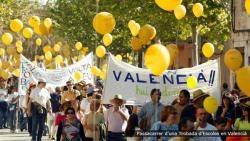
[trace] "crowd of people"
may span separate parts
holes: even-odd
[[[151,100],[143,105],[126,105],[126,100],[119,94],[114,95],[109,104],[102,103],[103,91],[103,81],[97,80],[95,84],[86,84],[84,81],[74,84],[73,81],[67,81],[66,86],[54,88],[48,87],[45,79],[39,79],[38,84],[30,84],[24,102],[25,107],[19,107],[18,104],[20,101],[17,91],[17,86],[15,82],[7,85],[7,92],[6,96],[2,90],[0,93],[0,128],[9,128],[13,134],[18,127],[22,130],[26,129],[32,138],[32,141],[41,141],[43,135],[47,133],[51,140],[62,141],[110,141],[141,140],[156,141],[160,139],[164,141],[212,141],[239,140],[243,138],[246,140],[250,140],[247,136],[243,137],[215,136],[209,137],[187,136],[137,136],[137,131],[190,131],[229,131],[250,130],[250,98],[240,91],[237,86],[232,90],[229,89],[227,84],[223,84],[221,95],[222,99],[221,104],[215,114],[211,115],[203,108],[203,102],[209,94],[199,89],[192,93],[193,98],[191,99],[189,90],[180,90],[178,98],[173,101],[171,105],[164,105],[161,101],[161,89],[152,89],[150,94]],[[17,117],[19,120],[19,124],[16,124]]]

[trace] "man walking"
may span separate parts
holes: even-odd
[[[37,87],[31,91],[30,98],[30,100],[28,104],[28,115],[31,115],[32,113],[32,141],[41,141],[42,136],[44,128],[45,121],[47,110],[52,114],[50,100],[50,94],[45,87],[46,86],[46,82],[45,79],[39,79]],[[38,132],[37,130],[38,128]]]
[[[121,95],[115,95],[113,99],[110,100],[110,101],[113,106],[114,107],[109,108],[104,114],[105,115],[105,119],[108,129],[107,141],[126,141],[125,136],[125,130],[127,126],[127,122],[129,118],[129,114],[127,108],[124,106],[125,102],[122,97]]]

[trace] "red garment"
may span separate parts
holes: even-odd
[[[55,126],[58,126],[62,120],[66,119],[66,115],[61,115],[63,114],[59,113],[56,118],[55,122]]]

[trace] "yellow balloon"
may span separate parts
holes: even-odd
[[[93,20],[93,26],[96,32],[103,35],[109,33],[111,33],[115,27],[116,23],[115,19],[114,19],[113,15],[107,12],[101,12],[96,15],[95,16]]]
[[[10,73],[5,70],[6,71],[2,71],[1,73],[1,77],[2,76],[4,80],[6,80],[10,77]]]
[[[106,71],[101,71],[100,76],[100,77],[102,80],[106,80]]]
[[[78,51],[82,49],[82,43],[81,42],[77,42],[75,45],[75,47]]]
[[[13,55],[16,51],[15,47],[11,46],[8,46],[6,51],[8,55]]]
[[[63,57],[61,55],[57,55],[55,59],[56,63],[61,64],[59,63],[63,63]]]
[[[17,52],[20,53],[22,53],[23,49],[23,47],[22,46],[18,46],[17,48]]]
[[[146,51],[144,58],[145,62],[145,66],[155,75],[159,75],[163,74],[165,70],[167,70],[168,67],[170,63],[170,56],[168,51],[163,45],[159,44],[153,44],[155,45],[151,45]]]
[[[224,58],[224,62],[226,66],[230,69],[234,71],[240,68],[242,64],[243,60],[243,58],[240,52],[241,51],[239,51],[236,49],[229,49],[225,54]]]
[[[250,15],[250,0],[245,0],[245,7],[248,15]]]
[[[239,68],[241,69],[237,70],[236,75],[236,81],[241,91],[243,91],[249,98],[250,96],[250,89],[249,85],[250,81],[250,66],[245,66],[247,67]]]
[[[23,36],[28,39],[32,37],[33,35],[33,30],[30,28],[24,28],[23,32]]]
[[[41,46],[42,42],[43,41],[39,38],[36,39],[36,44],[37,46]]]
[[[128,26],[129,28],[133,26],[133,25],[137,23],[133,20],[130,20],[128,24]]]
[[[140,30],[139,33],[139,37],[144,45],[145,44],[146,44],[156,36],[156,29],[152,26],[148,24],[144,25]]]
[[[2,61],[0,59],[0,68],[2,68]]]
[[[23,25],[22,21],[18,19],[15,19],[11,21],[10,24],[10,29],[14,32],[18,32],[22,30],[23,26]]]
[[[50,18],[46,18],[44,21],[44,23],[45,27],[49,29],[50,28],[52,24],[52,20]]]
[[[105,56],[106,52],[106,48],[104,46],[100,45],[96,48],[96,53],[97,57],[101,58]]]
[[[6,45],[10,45],[11,44],[13,40],[13,36],[9,33],[4,33],[2,36],[2,42]]]
[[[197,78],[194,76],[189,76],[187,79],[187,86],[189,89],[193,89],[197,87]]]
[[[17,69],[13,71],[12,74],[17,77],[20,77],[20,71],[21,70]]]
[[[203,14],[203,5],[200,3],[195,3],[193,6],[192,10],[194,15],[198,18],[202,16]]]
[[[0,56],[4,56],[5,52],[6,51],[2,48],[0,48]]]
[[[176,8],[174,10],[174,12],[176,19],[180,20],[181,19],[184,17],[185,17],[186,13],[186,9],[185,6],[181,5],[180,5],[176,6]]]
[[[139,51],[142,47],[142,42],[139,38],[135,37],[133,37],[131,41],[131,46],[134,51]]]
[[[40,18],[37,16],[33,16],[29,18],[28,22],[31,27],[34,27],[40,23]]]
[[[11,66],[10,62],[6,61],[3,61],[2,64],[2,69],[4,69],[4,70],[10,67]]]
[[[19,40],[20,41],[16,41],[15,45],[17,46],[15,47],[22,46],[22,42]]]
[[[44,60],[44,55],[41,55],[39,58],[39,60]]]
[[[59,52],[61,47],[60,46],[59,44],[55,44],[53,48],[55,52]]]
[[[105,46],[109,46],[112,42],[112,35],[108,33],[104,35],[102,40]]]
[[[217,99],[211,96],[210,96],[206,98],[203,103],[204,108],[208,113],[212,114],[216,112],[218,108],[218,103]]]
[[[40,23],[42,24],[39,24],[39,30],[41,34],[41,35],[45,35],[49,34],[49,31],[50,29],[46,27],[44,23]]]
[[[119,53],[117,56],[116,54],[116,59],[120,61],[122,61],[122,57]]]
[[[73,75],[76,82],[78,82],[82,80],[83,76],[83,74],[79,71],[75,71]]]
[[[37,35],[42,35],[41,31],[40,30],[40,23],[38,24],[33,27],[34,31]]]
[[[210,58],[214,53],[214,48],[213,44],[209,43],[205,43],[202,47],[202,51],[204,56],[208,58]]]
[[[44,45],[43,51],[44,53],[49,52],[52,50],[50,45],[46,45],[45,47]]]
[[[107,64],[103,64],[102,66],[102,70],[107,70]]]
[[[128,26],[132,35],[135,36],[137,36],[140,30],[140,24],[136,23],[134,20],[130,20]]]
[[[182,2],[182,0],[155,0],[156,4],[161,8],[167,11],[173,11],[178,4],[179,6]]]
[[[52,53],[49,51],[50,52],[46,52],[45,55],[45,59],[49,61],[53,60],[52,59]]]
[[[101,72],[101,71],[98,67],[94,66],[92,66],[91,69],[91,73],[96,76],[99,76]]]
[[[170,57],[170,66],[172,66],[174,62],[174,61],[178,55],[179,54],[179,50],[176,44],[170,44],[166,46],[167,50],[169,51]]]

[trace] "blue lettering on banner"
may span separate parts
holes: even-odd
[[[155,84],[159,84],[159,82],[155,81],[154,80],[154,76],[156,75],[150,74],[149,75],[150,79],[150,83]]]
[[[199,73],[197,78],[198,82],[199,82],[203,80],[204,82],[208,82],[207,81],[205,78],[205,77],[203,73]]]
[[[118,76],[117,77],[116,72],[117,71],[113,70],[114,78],[115,76],[116,81],[119,81],[121,75],[121,71],[120,71]]]
[[[148,74],[149,78],[145,78],[141,76],[140,77],[140,73],[135,73],[125,72],[113,70],[113,75],[115,80],[118,81],[130,82],[135,83],[144,83],[157,84],[164,83],[162,84],[179,85],[185,85],[187,84],[186,79],[188,75],[186,74],[176,74],[178,75],[170,74],[171,75],[164,74],[162,75],[162,79],[157,80],[156,78],[161,78],[152,74]],[[197,77],[197,81],[200,83],[204,83],[203,82],[207,83],[209,79],[210,85],[213,83],[215,74],[215,71],[211,71],[210,78],[207,78],[206,77],[203,72],[198,73]],[[126,74],[121,74],[124,73]]]
[[[184,81],[179,80],[182,78],[185,78],[186,81],[186,77],[188,75],[177,75],[176,78],[177,80],[177,84],[186,84],[188,82]]]
[[[174,84],[174,80],[173,75],[169,76],[171,77],[171,81],[169,78],[166,74],[163,74],[163,83],[166,84],[166,79],[170,84]]]
[[[148,81],[142,80],[139,79],[139,75],[140,74],[136,73],[137,82],[140,83],[146,83]]]
[[[132,80],[130,81],[134,82],[134,80],[131,74],[129,73],[127,73],[127,75],[125,79],[125,82],[127,82],[127,80]]]

